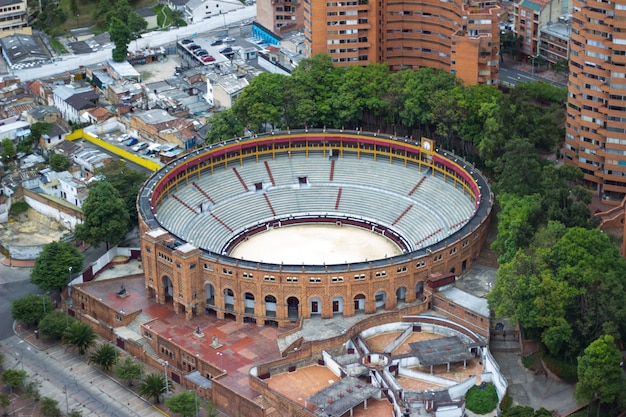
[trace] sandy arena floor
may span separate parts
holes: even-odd
[[[70,231],[54,220],[39,213],[34,210],[29,208],[27,212],[20,215],[19,221],[14,221],[0,225],[0,241],[4,242],[10,246],[20,246],[43,245],[59,240]]]
[[[391,241],[380,235],[358,228],[346,226],[320,225],[299,225],[274,229],[253,236],[233,249],[229,255],[235,258],[267,262],[279,264],[338,264],[358,262],[395,256],[401,253],[400,249]]]

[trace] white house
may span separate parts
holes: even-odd
[[[82,122],[80,115],[82,111],[97,108],[99,96],[97,92],[90,87],[75,88],[73,85],[62,85],[54,88],[52,96],[53,104],[61,113],[66,121],[71,122],[78,123]]]
[[[216,18],[225,13],[245,7],[241,2],[234,0],[221,1],[211,0],[168,0],[168,6],[174,10],[179,10],[183,12],[186,21],[190,23],[196,23],[205,19],[212,18]]]
[[[224,75],[220,74],[209,74],[207,77],[207,88],[206,101],[213,106],[227,109],[231,107],[238,96],[241,92],[249,83],[247,79],[236,74],[228,74]]]

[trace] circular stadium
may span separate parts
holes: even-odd
[[[470,164],[452,154],[436,149],[431,140],[414,141],[373,134],[307,130],[228,141],[190,153],[153,174],[141,190],[138,201],[146,291],[160,302],[172,302],[175,309],[190,315],[207,313],[258,324],[283,325],[302,317],[365,314],[422,299],[424,281],[437,274],[458,274],[471,267],[485,241],[493,199],[484,177]]]

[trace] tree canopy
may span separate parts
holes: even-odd
[[[67,156],[61,154],[53,153],[50,157],[50,166],[53,170],[58,172],[65,171],[70,167],[70,162]]]
[[[14,300],[11,307],[11,312],[14,319],[30,325],[38,323],[49,313],[53,311],[54,307],[49,296],[45,295],[29,294],[22,298]]]
[[[74,348],[78,351],[79,355],[84,355],[95,343],[97,336],[93,328],[86,324],[75,320],[64,332],[62,338],[62,343],[72,348]]]
[[[518,250],[511,260],[502,264],[497,273],[497,283],[487,298],[497,317],[507,316],[521,324],[530,335],[541,341],[552,355],[574,358],[581,352],[588,340],[594,340],[606,332],[622,339],[626,333],[626,262],[610,239],[599,230],[576,227],[568,229],[558,222],[551,222],[534,236],[527,248]]]
[[[194,393],[190,391],[186,391],[181,393],[174,395],[166,400],[165,404],[169,409],[175,413],[179,414],[183,417],[190,417],[196,414],[197,406],[197,401],[196,397]]]
[[[39,323],[38,329],[41,335],[54,339],[61,339],[63,334],[63,333],[70,323],[72,323],[76,320],[63,311],[56,310],[48,313]]]
[[[61,291],[70,279],[70,269],[75,272],[82,270],[82,266],[84,257],[75,247],[68,243],[58,242],[53,242],[44,246],[41,252],[37,258],[30,276],[30,281],[44,291]]]
[[[154,403],[158,404],[161,396],[166,392],[166,383],[165,379],[163,375],[159,373],[151,373],[144,377],[144,378],[138,387],[138,393],[141,395],[152,399]]]
[[[114,246],[123,241],[129,230],[129,215],[126,204],[117,191],[109,181],[97,181],[89,190],[89,194],[82,207],[84,215],[84,222],[76,226],[75,234],[77,238],[82,240],[92,245],[96,246],[102,242]]]
[[[626,398],[624,394],[626,390],[626,377],[620,365],[622,358],[621,354],[615,344],[614,338],[610,335],[602,335],[591,343],[584,351],[583,355],[578,358],[578,381],[575,391],[575,395],[579,400],[588,401],[597,400],[601,403],[626,407]]]
[[[126,209],[129,214],[129,227],[131,228],[137,225],[138,218],[136,202],[137,196],[140,188],[147,178],[146,174],[128,167],[125,161],[121,160],[116,160],[96,170],[96,174],[111,184],[114,189],[118,191],[120,197],[125,203]]]

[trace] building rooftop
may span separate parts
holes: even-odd
[[[489,317],[490,315],[488,304],[486,298],[481,298],[459,289],[453,286],[451,286],[439,291],[439,293],[443,295],[457,304],[477,313],[485,317]]]
[[[569,39],[571,31],[569,26],[561,23],[551,23],[541,28],[542,32],[562,38]]]
[[[34,36],[23,34],[13,34],[0,39],[0,45],[3,51],[3,54],[12,68],[19,69],[36,66],[48,61],[50,56]]]

